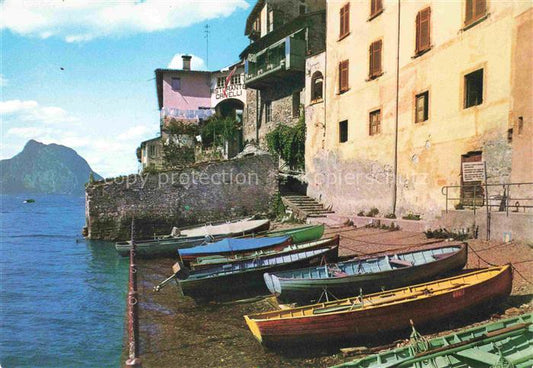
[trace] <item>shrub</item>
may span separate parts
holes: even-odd
[[[395,219],[397,218],[395,214],[394,213],[390,213],[386,215],[385,214],[385,218],[390,219]]]
[[[367,212],[366,216],[369,217],[374,217],[378,215],[379,214],[379,210],[377,208],[373,207],[374,208],[371,208],[369,212]]]
[[[279,155],[287,164],[292,170],[297,170],[304,169],[305,163],[305,139],[306,129],[304,115],[301,115],[300,119],[295,126],[289,126],[284,124],[280,124],[272,131],[266,135],[266,138],[268,149],[271,153]]]

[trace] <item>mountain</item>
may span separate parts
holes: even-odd
[[[86,160],[77,154],[75,150],[68,147],[56,144],[44,144],[31,139],[26,144],[23,150],[18,154],[10,159],[0,160],[0,193],[35,193],[58,194],[71,194],[78,195],[84,193],[85,185],[89,180],[90,173],[93,172]],[[98,174],[93,173],[95,181],[102,179]]]

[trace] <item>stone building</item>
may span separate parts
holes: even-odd
[[[439,214],[447,203],[440,188],[453,185],[460,186],[461,201],[471,195],[463,183],[462,162],[485,161],[488,183],[533,182],[532,73],[532,2],[510,1],[431,1],[403,2],[382,0],[352,1],[327,1],[327,41],[325,54],[307,59],[306,84],[309,88],[315,82],[324,88],[323,98],[314,98],[310,91],[306,93],[307,138],[306,155],[306,173],[308,184],[308,195],[319,199],[339,212],[350,215],[376,206],[382,214],[419,213],[429,219]],[[260,76],[250,75],[247,80],[252,88],[264,88]],[[531,197],[531,186],[524,191]],[[502,194],[500,188],[496,188],[494,194]]]
[[[302,113],[301,108],[304,103],[304,97],[306,66],[306,58],[324,51],[325,43],[325,13],[326,1],[310,0],[289,1],[275,0],[259,0],[255,5],[247,19],[245,31],[251,42],[242,52],[240,56],[245,62],[245,83],[247,90],[247,100],[244,116],[243,132],[244,140],[258,142],[260,146],[265,146],[265,135],[281,123],[290,125],[296,123]]]
[[[184,163],[194,161],[195,146],[197,142],[196,137],[190,134],[177,134],[173,131],[172,126],[181,125],[201,125],[203,121],[216,114],[223,117],[230,116],[241,121],[246,99],[246,90],[243,83],[244,66],[241,61],[220,70],[212,71],[191,70],[191,56],[183,55],[183,69],[156,69],[155,74],[157,97],[160,114],[160,136],[143,142],[138,150],[139,160],[143,168],[150,166],[161,168],[165,167],[163,150],[172,142],[176,147],[192,150],[190,155],[184,156]],[[242,135],[233,143],[224,148],[226,158],[231,157],[240,151],[242,144]]]

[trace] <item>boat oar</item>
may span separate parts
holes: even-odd
[[[174,279],[183,280],[187,279],[190,273],[190,270],[184,266],[182,262],[178,262],[174,264],[172,268],[174,273],[166,279],[154,287],[154,291],[159,292],[163,286],[164,287],[167,284],[172,280]]]

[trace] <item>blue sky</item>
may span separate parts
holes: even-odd
[[[32,1],[4,0],[0,6],[0,25],[2,29],[2,53],[0,82],[2,93],[0,105],[2,120],[0,146],[0,158],[5,159],[17,154],[30,138],[46,143],[60,143],[73,148],[86,159],[94,170],[105,177],[136,172],[138,167],[134,151],[141,141],[154,137],[160,128],[154,78],[155,68],[181,67],[180,53],[193,54],[193,68],[206,69],[206,41],[204,37],[204,26],[209,23],[209,70],[221,68],[238,60],[238,55],[249,42],[244,35],[244,23],[254,0],[199,1],[185,0],[147,0],[143,1],[117,0],[38,0]]]

